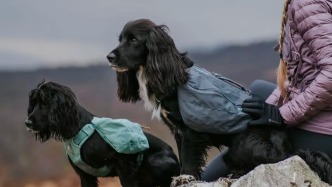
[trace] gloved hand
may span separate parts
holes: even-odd
[[[270,125],[278,126],[281,125],[285,125],[284,120],[281,115],[279,109],[274,105],[269,104],[267,103],[263,100],[257,97],[253,97],[248,99],[247,99],[243,102],[242,107],[242,111],[252,116],[253,120],[248,123],[249,126]]]

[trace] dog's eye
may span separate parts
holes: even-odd
[[[132,43],[136,43],[137,41],[137,39],[136,38],[133,38],[129,39],[129,42]]]

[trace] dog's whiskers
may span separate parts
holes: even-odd
[[[27,131],[32,132],[30,133],[36,134],[40,132],[35,130],[34,130],[28,127],[27,126]]]

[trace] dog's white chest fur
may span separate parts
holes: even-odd
[[[161,119],[160,115],[161,109],[160,103],[156,102],[154,95],[149,97],[146,85],[147,85],[147,81],[146,77],[144,73],[144,68],[141,66],[136,76],[139,84],[139,94],[141,99],[143,100],[145,109],[149,111],[152,111],[152,119],[155,118],[157,118],[158,120],[162,120]]]

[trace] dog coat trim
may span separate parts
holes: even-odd
[[[125,119],[121,119],[101,118],[94,117],[91,123],[84,126],[74,138],[69,139],[65,141],[65,149],[67,154],[73,163],[78,167],[84,171],[94,176],[100,177],[107,176],[110,172],[112,168],[106,166],[99,168],[95,168],[90,166],[81,159],[80,149],[87,139],[96,131],[108,144],[114,148],[117,152],[127,154],[132,154],[139,153],[137,158],[138,168],[143,160],[142,156],[144,155],[141,152],[149,148],[148,140],[144,134],[140,125]]]
[[[217,134],[225,134],[236,133],[244,130],[247,128],[247,124],[251,119],[250,115],[243,112],[241,106],[244,100],[251,97],[250,91],[245,89],[244,87],[237,83],[218,74],[210,72],[195,65],[188,69],[190,78],[187,83],[178,87],[178,97],[180,112],[185,124],[196,131]]]

